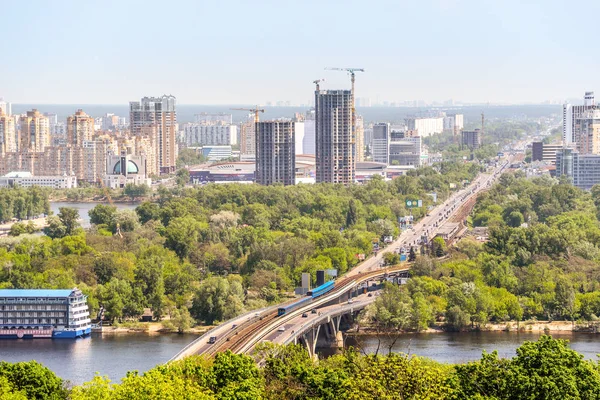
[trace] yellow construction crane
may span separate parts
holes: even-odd
[[[266,111],[263,109],[259,109],[258,106],[255,108],[232,108],[229,110],[234,110],[247,111],[251,112],[255,114],[255,124],[259,122],[259,112],[265,113],[264,112]]]
[[[344,68],[326,67],[325,70],[343,71],[348,72],[351,77],[351,91],[352,113],[352,143],[355,144],[356,136],[356,120],[355,97],[355,72],[365,72],[365,70],[361,68]]]

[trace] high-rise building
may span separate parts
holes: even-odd
[[[464,127],[464,118],[463,114],[449,114],[443,118],[443,129],[453,132],[456,136]]]
[[[352,129],[353,113],[352,90],[320,90],[315,92],[315,125],[316,147],[316,182],[342,183],[346,184],[353,183],[355,179],[355,144]]]
[[[221,145],[233,145],[237,144],[237,126],[235,125],[198,123],[189,123],[184,125],[184,141],[187,146]]]
[[[570,144],[579,142],[580,132],[577,125],[577,120],[581,118],[587,111],[594,110],[597,108],[594,97],[594,92],[585,92],[583,105],[574,105],[567,103],[563,105],[563,143],[568,146]]]
[[[481,135],[479,128],[472,131],[462,130],[462,145],[471,149],[478,149],[481,145]]]
[[[4,110],[5,109],[0,108],[0,153],[12,152],[16,152],[16,132],[15,127],[14,118],[8,115]]]
[[[408,137],[404,135],[404,132],[392,132],[389,144],[389,159],[388,164],[392,165],[409,166],[419,167],[421,164],[421,137],[417,136]]]
[[[579,139],[577,145],[580,154],[600,154],[600,109],[591,109],[582,113],[575,121],[575,128],[578,133]]]
[[[355,147],[356,151],[355,158],[355,162],[361,162],[365,161],[365,150],[364,127],[364,121],[362,116],[357,116],[356,119],[356,143]]]
[[[149,97],[142,98],[140,102],[130,102],[130,127],[132,135],[141,136],[144,128],[151,128],[155,130],[157,141],[157,156],[159,168],[161,173],[169,173],[174,171],[176,167],[177,153],[178,149],[177,144],[177,132],[176,101],[175,97],[170,95],[165,95],[159,98]]]
[[[49,120],[37,110],[33,109],[32,111],[28,111],[26,115],[21,117],[19,123],[20,121],[19,141],[17,151],[44,152],[45,148],[50,145],[50,139]]]
[[[276,183],[281,183],[285,185],[291,185],[295,184],[295,123],[291,121],[261,121],[256,124],[257,128],[256,143],[256,170],[255,174],[257,183],[265,185],[270,185]]]
[[[81,147],[83,146],[83,142],[91,140],[94,134],[94,118],[89,116],[81,109],[78,109],[75,114],[67,118],[67,142],[69,145]]]
[[[372,160],[376,162],[388,164],[389,162],[389,154],[390,132],[390,123],[378,123],[373,126],[372,153]]]
[[[443,132],[444,126],[444,117],[440,116],[434,116],[432,117],[416,117],[406,118],[405,122],[409,130],[417,130],[420,137],[425,137],[430,136],[430,135]]]
[[[5,114],[9,116],[12,115],[11,103],[9,102],[4,101],[4,99],[0,97],[0,108],[4,113]]]
[[[209,113],[203,112],[195,115],[195,122],[201,124],[206,124],[210,125],[214,124],[219,125],[232,125],[232,114],[220,113]]]
[[[556,154],[556,177],[564,176],[568,177],[575,186],[585,190],[589,190],[595,185],[600,183],[600,155],[594,154],[581,154],[577,151],[570,148],[564,148]]]
[[[246,122],[242,122],[240,125],[240,153],[243,155],[255,155],[256,152],[255,147],[256,142],[255,133],[256,128],[255,125],[255,115],[249,115]]]
[[[543,161],[552,164],[556,164],[556,153],[562,151],[563,145],[561,144],[545,144],[542,142],[532,142],[532,161]]]

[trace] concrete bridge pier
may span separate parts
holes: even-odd
[[[317,325],[300,336],[300,340],[305,346],[311,358],[317,358],[316,350],[316,346],[318,338],[319,333],[322,325]]]

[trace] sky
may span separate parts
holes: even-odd
[[[327,67],[365,68],[365,73],[357,73],[356,96],[382,101],[413,100],[440,101],[452,99],[470,102],[519,103],[582,97],[585,90],[600,90],[600,53],[597,48],[599,0],[584,0],[574,3],[561,0],[367,0],[161,0],[36,0],[22,1],[0,0],[2,49],[0,67],[0,96],[14,103],[63,104],[123,104],[144,96],[175,95],[179,104],[263,104],[280,100],[299,104],[310,102],[314,95],[313,80],[324,78],[323,89],[350,88],[349,77],[343,72],[323,70]]]

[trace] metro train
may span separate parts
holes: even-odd
[[[333,281],[329,281],[324,284],[307,292],[307,296],[289,305],[278,308],[278,316],[281,316],[295,309],[312,301],[316,298],[321,296],[325,294],[334,288],[335,282]]]

